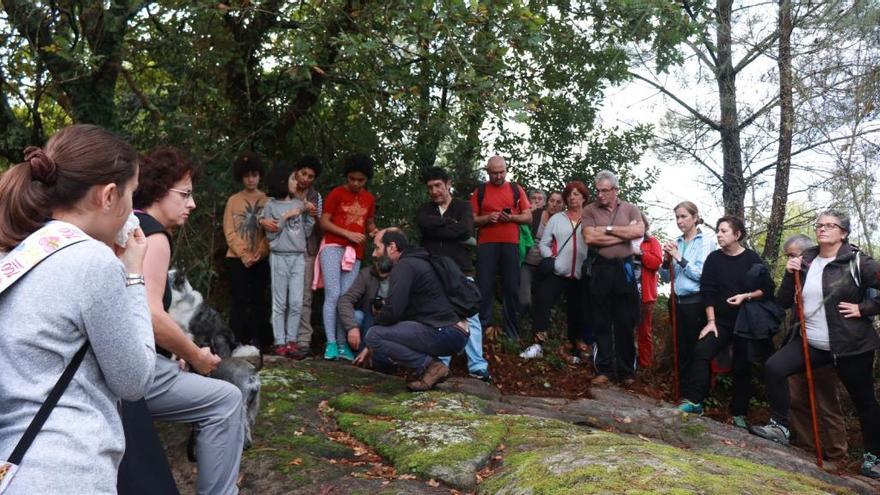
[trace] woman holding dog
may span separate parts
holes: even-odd
[[[148,251],[144,263],[144,274],[157,351],[155,377],[145,396],[146,406],[153,419],[178,423],[195,423],[197,432],[196,453],[198,464],[197,493],[202,494],[233,494],[238,492],[236,485],[244,435],[240,390],[229,383],[203,376],[213,371],[221,360],[206,347],[199,348],[188,338],[167,312],[171,302],[171,292],[168,280],[172,249],[170,230],[183,226],[195,204],[193,193],[194,166],[178,149],[161,147],[141,159],[138,190],[134,194],[134,204],[146,237]],[[135,477],[141,475],[142,465],[132,457],[121,472]],[[145,491],[142,485],[131,483],[119,491],[128,493]],[[128,452],[133,456],[142,454],[141,446],[129,443]],[[177,356],[192,368],[194,372],[184,371],[172,355]]]
[[[0,180],[0,321],[6,322],[0,334],[0,459],[7,459],[20,466],[15,473],[1,460],[0,492],[8,482],[6,493],[70,493],[74,486],[79,493],[116,494],[116,472],[126,446],[116,404],[120,398],[134,400],[143,396],[152,380],[155,356],[142,270],[147,244],[140,229],[116,240],[132,210],[132,194],[137,186],[138,156],[129,144],[110,132],[94,125],[76,125],[64,128],[51,137],[44,148],[26,148],[24,162],[10,168]],[[43,405],[65,370],[72,370],[72,379],[63,391],[30,445],[21,439]],[[20,459],[11,452],[25,450]]]

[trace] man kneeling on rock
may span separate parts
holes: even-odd
[[[407,388],[412,391],[426,391],[447,378],[450,370],[436,357],[462,353],[468,339],[467,321],[460,320],[445,294],[442,284],[429,261],[429,253],[423,248],[410,246],[405,234],[398,228],[387,228],[376,234],[373,258],[377,264],[390,262],[393,267],[390,274],[389,291],[385,303],[374,320],[374,325],[366,337],[366,347],[357,357],[354,364],[367,365],[373,352],[383,355],[411,371],[407,379]]]

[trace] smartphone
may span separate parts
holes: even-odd
[[[502,212],[508,215],[510,215],[512,212],[511,208],[505,208],[501,210],[503,211]]]

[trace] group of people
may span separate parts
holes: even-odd
[[[860,473],[880,479],[880,409],[875,394],[873,368],[875,352],[880,342],[872,322],[880,310],[880,300],[876,295],[880,265],[847,241],[851,229],[848,215],[834,209],[820,213],[815,224],[816,242],[802,234],[787,239],[783,246],[788,261],[777,293],[770,273],[759,254],[742,245],[747,233],[742,219],[728,215],[717,220],[715,236],[702,231],[698,209],[693,203],[683,202],[674,209],[676,221],[683,235],[663,246],[666,260],[662,275],[672,279],[680,375],[681,399],[680,410],[701,415],[710,390],[713,366],[732,372],[731,414],[734,425],[762,437],[786,445],[795,439],[801,446],[814,447],[805,371],[804,341],[806,336],[811,368],[816,368],[814,384],[824,457],[839,459],[846,455],[846,436],[836,383],[838,377],[849,394],[859,417],[865,451]],[[749,425],[746,418],[752,391],[752,364],[764,365],[763,380],[772,415],[767,425]],[[774,347],[774,335],[784,326],[786,308],[792,308],[790,331],[777,351]]]
[[[312,353],[311,292],[323,286],[324,359],[342,359],[381,370],[407,369],[406,386],[413,391],[429,390],[449,375],[449,357],[466,352],[470,376],[490,380],[481,337],[492,321],[497,278],[501,277],[503,327],[509,338],[519,338],[519,319],[525,306],[532,310],[533,343],[522,353],[527,359],[539,355],[549,332],[551,307],[565,294],[568,336],[577,360],[592,359],[597,373],[592,384],[633,383],[637,368],[652,365],[651,316],[658,275],[672,281],[683,412],[701,414],[710,386],[713,364],[732,369],[734,423],[764,437],[787,444],[790,428],[802,423],[803,381],[792,377],[805,369],[801,338],[808,338],[811,367],[834,369],[853,400],[860,418],[865,448],[862,474],[880,479],[880,408],[875,397],[872,367],[879,339],[870,320],[880,309],[875,292],[880,266],[848,242],[849,218],[837,211],[823,212],[815,226],[818,246],[803,235],[786,241],[787,269],[776,295],[771,275],[758,254],[742,245],[747,232],[741,219],[726,215],[717,222],[715,235],[703,231],[697,207],[686,201],[673,209],[682,236],[663,245],[646,233],[648,221],[635,205],[620,200],[617,176],[604,170],[595,176],[593,192],[579,180],[545,198],[507,180],[505,159],[494,155],[485,166],[490,180],[473,190],[469,200],[453,198],[451,177],[439,167],[423,175],[428,199],[415,213],[420,246],[398,227],[377,228],[375,198],[366,188],[375,164],[367,155],[350,155],[343,159],[344,182],[324,197],[313,187],[322,165],[316,157],[303,157],[292,166],[276,165],[265,178],[269,196],[258,189],[264,173],[260,156],[243,152],[232,167],[243,189],[228,199],[223,220],[232,299],[230,323],[240,343],[264,344],[257,323],[271,312],[259,295],[271,286],[272,353],[299,359]],[[88,493],[174,492],[174,482],[152,423],[154,419],[197,425],[198,493],[235,494],[244,431],[240,391],[230,384],[207,377],[221,361],[209,348],[197,348],[167,312],[172,298],[167,275],[173,251],[172,230],[183,225],[194,207],[193,188],[197,170],[181,150],[163,147],[140,156],[123,139],[95,125],[73,125],[58,132],[41,148],[27,148],[24,162],[10,168],[0,180],[0,320],[16,324],[0,333],[1,392],[0,452],[10,460],[0,466],[0,481],[10,493],[63,493],[72,485]],[[773,415],[768,425],[748,427],[745,416],[752,393],[750,374],[754,362],[764,363],[766,388]],[[805,319],[777,352],[770,339],[780,327],[781,309],[799,304]],[[831,375],[816,373],[820,410],[839,410]],[[370,266],[362,267],[370,238],[374,245]],[[468,289],[479,293],[475,307],[468,306]],[[126,227],[133,213],[140,227]],[[827,453],[840,443],[825,442]]]

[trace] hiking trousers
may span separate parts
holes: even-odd
[[[817,349],[809,345],[811,367],[818,368],[833,365],[840,379],[850,396],[859,416],[865,450],[876,455],[880,454],[880,407],[875,394],[873,376],[874,350],[855,355],[834,357],[831,352]],[[781,424],[788,426],[788,416],[790,404],[788,377],[805,369],[801,338],[797,337],[777,351],[766,363],[765,372],[766,391],[772,412],[772,418]]]

